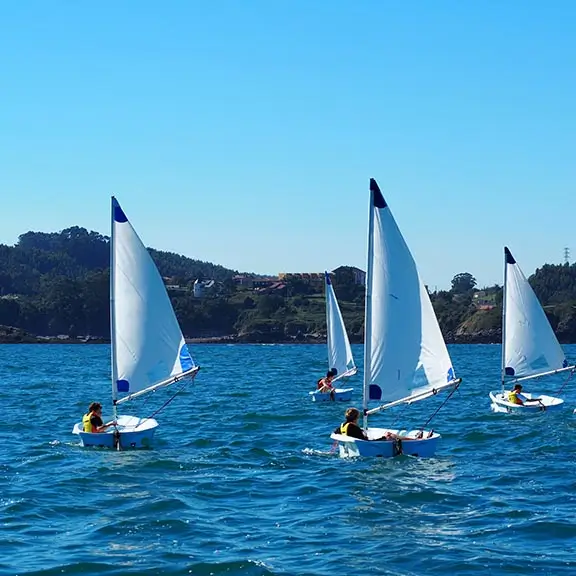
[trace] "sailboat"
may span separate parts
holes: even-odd
[[[328,361],[329,369],[336,370],[337,377],[332,382],[354,375],[357,371],[354,361],[350,344],[342,316],[331,281],[330,275],[326,270],[325,276],[326,310],[327,336]],[[314,402],[331,400],[342,401],[349,401],[352,396],[353,388],[336,388],[330,392],[313,391],[309,392]]]
[[[440,435],[432,430],[415,429],[410,431],[368,427],[369,415],[400,405],[424,400],[444,390],[457,388],[461,381],[455,377],[455,372],[426,288],[421,280],[411,253],[375,180],[370,179],[370,197],[365,315],[363,408],[363,429],[369,440],[362,440],[334,432],[330,437],[338,443],[340,457],[361,456],[393,457],[401,453],[426,457],[434,455]],[[370,401],[385,402],[369,410]],[[391,433],[401,438],[378,440]]]
[[[537,297],[509,249],[504,247],[504,282],[502,335],[501,390],[489,392],[493,410],[497,412],[520,412],[525,413],[560,409],[564,402],[561,398],[543,394],[521,392],[523,396],[531,401],[521,405],[509,401],[509,391],[505,390],[507,383],[514,384],[541,377],[575,370],[576,366],[569,364]]]
[[[118,405],[179,381],[193,378],[199,369],[192,359],[175,315],[163,281],[148,251],[133,228],[116,199],[112,196],[112,214],[110,248],[110,308],[113,422],[117,423],[104,432],[96,433],[84,432],[82,421],[73,427],[73,433],[79,435],[83,446],[95,446],[121,449],[150,447],[158,422],[153,418],[122,415],[116,414]]]

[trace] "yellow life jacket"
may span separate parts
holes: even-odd
[[[347,435],[347,432],[350,422],[346,422],[340,425],[340,433],[343,435]]]
[[[511,403],[520,405],[521,403],[520,399],[517,396],[516,392],[512,391],[511,390],[508,394],[508,401]]]
[[[83,424],[83,431],[86,432],[91,433],[95,432],[92,425],[91,420],[93,414],[94,413],[90,412],[83,416],[82,422]]]

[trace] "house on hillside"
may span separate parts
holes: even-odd
[[[313,272],[309,273],[305,272],[301,273],[286,273],[282,272],[278,274],[278,279],[283,282],[288,282],[292,280],[299,280],[316,288],[320,288],[323,286],[324,278],[324,273]]]
[[[366,272],[356,267],[350,266],[341,266],[331,271],[331,274],[336,276],[340,273],[352,273],[354,280],[355,285],[366,285]]]
[[[189,290],[186,286],[182,286],[173,284],[166,284],[165,286],[167,291],[172,292],[185,292]]]
[[[280,278],[273,276],[263,276],[245,275],[239,274],[241,275],[235,275],[232,279],[236,286],[239,286],[246,289],[252,289],[257,290],[262,288],[266,288],[278,282]]]
[[[262,287],[254,288],[254,291],[260,294],[265,294],[285,296],[286,292],[286,283],[280,282],[282,281],[277,281],[270,285]]]
[[[162,277],[166,290],[170,292],[183,292],[188,291],[188,286],[183,286],[177,283],[178,279],[175,277]]]
[[[253,282],[254,278],[252,276],[242,275],[235,275],[232,279],[236,286],[242,286],[243,288],[252,289],[253,287]]]
[[[263,288],[267,288],[278,282],[278,278],[270,276],[259,277],[253,278],[252,285],[255,290]]]
[[[473,303],[476,308],[480,310],[490,310],[496,307],[495,299],[496,295],[495,293],[488,293],[484,290],[480,290],[474,294],[473,299]]]
[[[197,279],[194,283],[193,288],[193,294],[195,298],[201,298],[213,295],[216,288],[216,282],[213,280],[201,280]]]

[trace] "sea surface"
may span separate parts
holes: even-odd
[[[559,413],[543,413],[530,417],[491,413],[487,392],[499,388],[500,347],[495,345],[450,346],[456,374],[464,379],[459,391],[443,406],[430,425],[442,435],[436,458],[340,459],[333,450],[329,434],[343,420],[344,403],[313,404],[307,393],[327,368],[324,345],[197,345],[190,348],[202,368],[196,379],[157,415],[159,425],[153,450],[121,452],[81,448],[71,430],[92,401],[102,401],[105,420],[111,417],[108,345],[2,345],[0,353],[0,575],[202,575],[253,576],[276,575],[361,576],[365,575],[576,574],[576,414],[576,377],[565,386],[565,408]],[[373,416],[370,424],[405,428],[421,426],[447,397],[443,396]],[[176,389],[166,388],[120,412],[147,416],[168,400]],[[560,375],[525,387],[526,391],[558,392],[564,380]],[[354,405],[361,406],[361,371],[349,381],[355,387]],[[362,366],[362,347],[354,346],[356,361]],[[565,347],[570,359],[576,359],[576,346]]]

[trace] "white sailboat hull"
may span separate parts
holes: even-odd
[[[309,394],[314,402],[340,401],[345,402],[350,401],[352,397],[353,388],[336,388],[333,393],[331,392],[310,391]]]
[[[409,431],[380,428],[368,428],[366,432],[369,438],[378,438],[389,432],[406,437],[414,437],[414,440],[403,440],[399,441],[387,440],[383,441],[363,440],[340,434],[332,433],[331,438],[338,442],[339,454],[341,458],[358,457],[376,457],[389,458],[401,455],[407,455],[427,458],[434,457],[438,439],[441,438],[440,434],[434,432],[428,437],[430,432],[425,430],[422,439],[415,439],[420,430]]]
[[[553,411],[561,409],[565,401],[559,398],[535,393],[531,394],[522,392],[522,395],[529,399],[534,398],[539,398],[541,402],[532,402],[522,405],[512,403],[508,401],[508,391],[502,392],[491,391],[489,395],[492,401],[491,408],[494,412],[503,413],[537,413],[545,411]]]
[[[117,417],[117,429],[119,433],[120,450],[149,448],[152,443],[155,431],[158,426],[157,421],[151,418],[142,419],[138,417],[122,415]],[[90,433],[84,432],[82,422],[75,424],[73,430],[73,434],[79,434],[82,446],[87,447],[97,447],[115,449],[117,448],[116,435],[116,430],[112,427],[105,432],[97,433]]]

